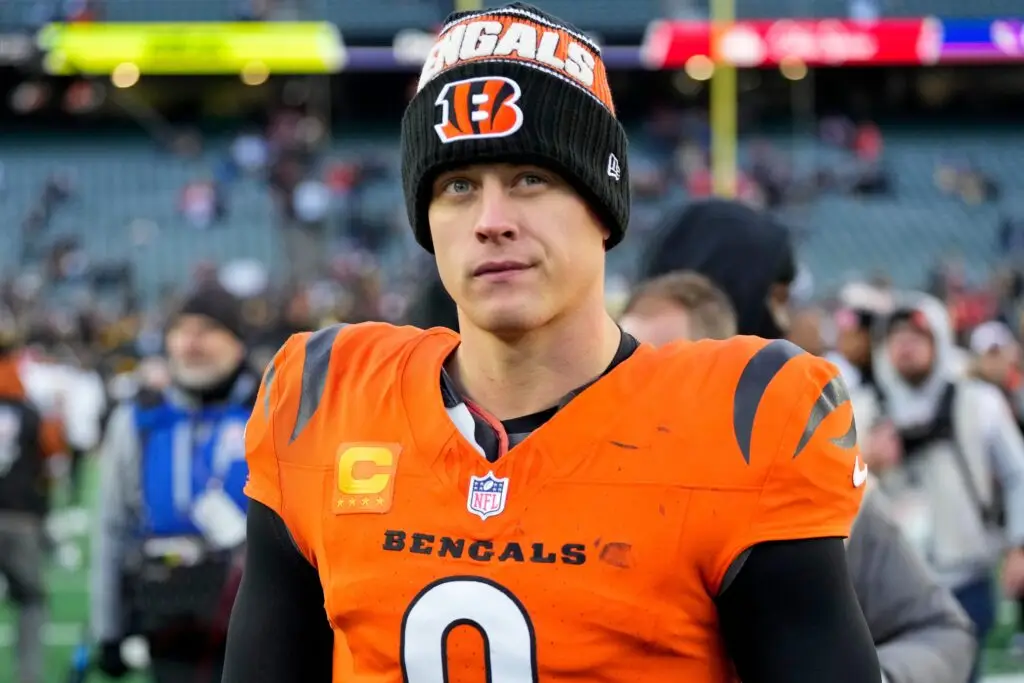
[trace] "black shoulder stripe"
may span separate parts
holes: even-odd
[[[845,383],[840,376],[836,376],[823,388],[811,411],[794,454],[794,458],[800,454],[824,420],[842,405],[851,400]],[[846,448],[851,447],[856,444],[857,436],[855,422],[851,418],[851,424],[847,433],[831,441],[837,445]]]
[[[850,449],[857,445],[858,441],[856,422],[853,416],[851,415],[850,424],[847,431],[841,436],[829,440],[835,445],[844,449]]]
[[[274,380],[276,376],[276,367],[272,362],[266,370],[263,381],[264,387],[263,407],[264,415],[264,419],[269,418],[271,407],[271,393]]]
[[[775,340],[764,346],[749,360],[740,377],[735,390],[733,408],[734,435],[745,461],[749,464],[753,427],[758,407],[772,380],[791,359],[805,352],[787,340]]]
[[[334,342],[344,325],[340,324],[328,327],[313,333],[306,342],[302,372],[299,409],[295,424],[289,442],[294,442],[313,416],[323,397]]]

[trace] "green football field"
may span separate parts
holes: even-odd
[[[47,659],[47,683],[66,683],[73,652],[85,635],[88,617],[88,537],[90,521],[86,512],[64,508],[56,510],[51,525],[51,533],[58,541],[49,572],[51,621],[44,635],[49,652]],[[1007,650],[1016,609],[1008,602],[1001,611],[1001,624],[991,639],[986,662],[986,683],[1024,683],[1024,660],[1014,656]],[[0,682],[14,681],[13,658],[15,633],[14,614],[4,605],[0,610]],[[95,497],[95,471],[90,471],[90,489],[93,494],[88,500],[90,504]],[[89,683],[106,683],[109,679],[94,673],[89,679]],[[121,678],[122,683],[142,683],[144,676]]]

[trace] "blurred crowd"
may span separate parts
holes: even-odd
[[[26,406],[60,427],[60,440],[42,447],[48,472],[19,475],[49,482],[32,501],[18,502],[21,521],[12,524],[0,491],[0,544],[18,542],[20,566],[1,565],[30,634],[45,618],[44,554],[23,551],[46,542],[53,481],[65,481],[71,505],[86,505],[83,465],[94,452],[101,472],[90,593],[90,640],[98,654],[81,662],[117,677],[131,667],[129,637],[144,632],[151,666],[159,681],[190,680],[197,666],[215,680],[244,540],[236,510],[245,511],[243,430],[261,374],[289,335],[342,322],[382,321],[457,328],[457,313],[425,255],[388,268],[384,256],[405,218],[375,224],[359,211],[362,190],[388,174],[388,164],[367,154],[343,161],[322,158],[325,125],[301,108],[284,106],[268,117],[267,126],[241,130],[204,175],[181,187],[177,210],[198,241],[230,217],[238,179],[255,179],[274,200],[273,222],[288,266],[282,276],[257,259],[199,263],[185,281],[168,285],[154,301],[142,293],[134,263],[93,263],[78,240],[53,234],[47,227],[76,191],[73,173],[53,172],[24,217],[20,271],[0,281],[0,356],[10,361]],[[981,285],[971,280],[959,260],[942,261],[920,293],[895,290],[883,272],[821,293],[802,270],[794,237],[771,213],[831,192],[857,196],[893,193],[878,127],[837,117],[819,121],[818,140],[847,160],[800,176],[768,142],[755,143],[741,170],[739,202],[722,212],[711,196],[708,123],[701,113],[664,110],[651,117],[648,132],[664,154],[638,166],[633,176],[638,202],[679,191],[690,199],[685,210],[660,209],[635,229],[645,256],[635,273],[610,273],[607,305],[626,330],[651,343],[748,334],[787,339],[810,353],[828,357],[840,368],[853,398],[864,459],[892,502],[894,522],[969,617],[980,645],[996,625],[998,600],[1024,597],[1024,354],[1024,271],[1012,257],[1024,243],[1019,225],[1008,222],[1001,233],[1009,263]],[[171,485],[154,492],[150,519],[135,519],[130,502],[149,481],[176,482],[173,463],[181,429],[200,460],[210,463],[197,496],[222,512],[213,519],[176,512]],[[961,163],[937,169],[936,184],[970,204],[999,194],[979,169]],[[24,682],[40,681],[41,644],[23,633],[18,652]],[[187,132],[166,138],[168,153],[199,159],[205,146],[202,136]],[[16,432],[0,410],[0,446]],[[150,537],[185,539],[179,545],[145,543]]]

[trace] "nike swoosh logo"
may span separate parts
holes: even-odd
[[[855,461],[853,474],[852,478],[854,487],[858,488],[866,482],[868,478],[868,466],[861,464],[860,456],[858,455]]]

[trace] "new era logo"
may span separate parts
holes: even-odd
[[[618,159],[614,153],[610,153],[608,158],[607,165],[607,175],[617,181],[621,180],[621,167]]]

